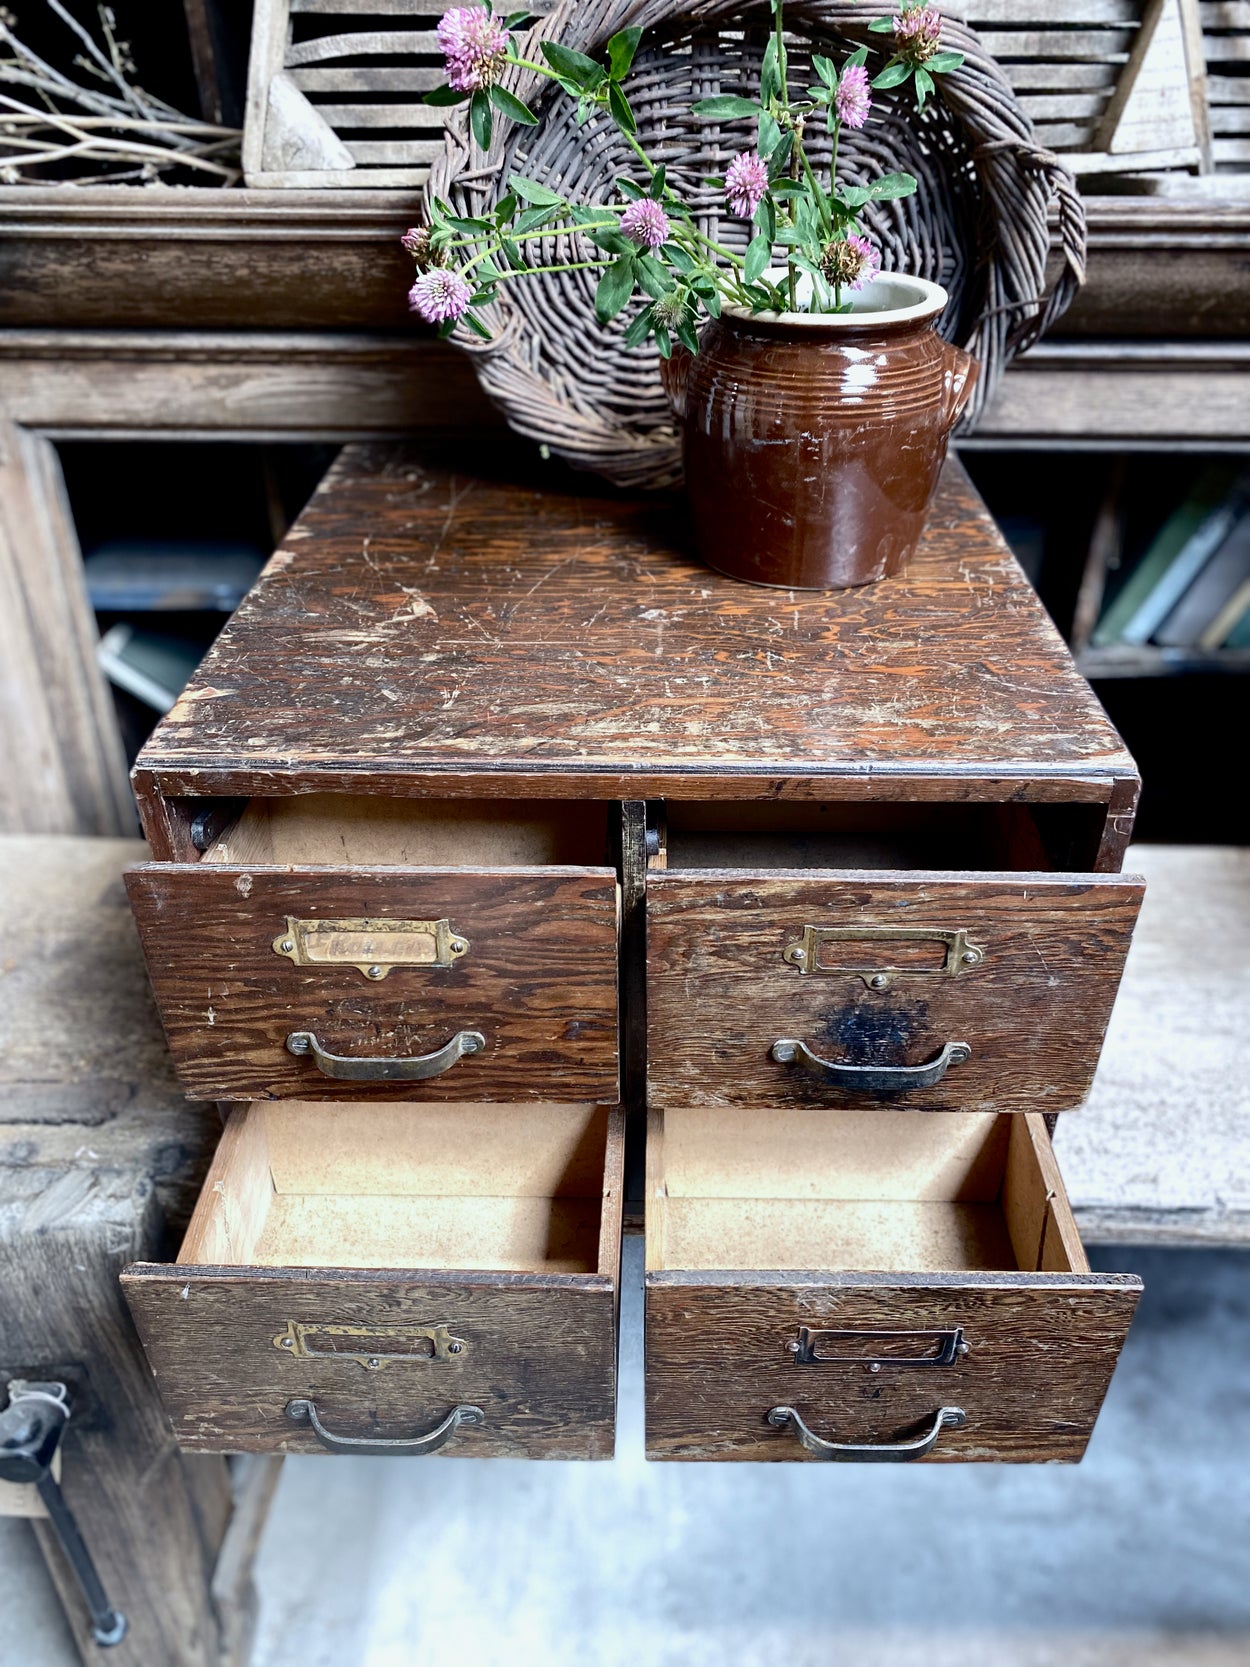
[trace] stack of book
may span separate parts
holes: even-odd
[[[1089,641],[1095,647],[1156,645],[1204,652],[1250,648],[1250,471],[1242,464],[1220,464],[1205,469],[1103,609]]]

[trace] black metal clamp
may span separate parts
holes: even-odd
[[[93,1640],[102,1648],[118,1645],[127,1633],[127,1618],[110,1604],[97,1571],[74,1518],[52,1472],[53,1461],[71,1413],[69,1393],[66,1383],[11,1379],[8,1384],[9,1405],[0,1412],[0,1481],[33,1485],[80,1588],[90,1615]]]

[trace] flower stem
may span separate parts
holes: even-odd
[[[605,256],[601,259],[540,266],[529,266],[522,270],[511,269],[500,272],[498,282],[538,274],[597,269],[610,264],[610,258]]]
[[[743,267],[744,259],[733,251],[709,238],[696,227],[693,223],[689,223],[685,228],[691,235],[707,248],[720,255],[737,267]]]
[[[553,227],[537,227],[530,231],[522,234],[501,230],[498,235],[502,241],[517,243],[545,238],[572,235],[577,233],[616,228],[619,222],[615,217],[607,220],[588,222],[584,225],[575,223]],[[472,248],[479,242],[483,233],[475,236],[451,240],[440,246],[445,249]]]

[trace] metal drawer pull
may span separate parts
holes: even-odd
[[[441,1449],[461,1425],[476,1426],[486,1423],[482,1408],[469,1404],[457,1404],[436,1428],[424,1435],[412,1438],[348,1437],[335,1435],[322,1425],[315,1402],[301,1398],[291,1400],[285,1407],[286,1416],[294,1422],[308,1422],[324,1447],[332,1453],[380,1456],[425,1456]]]
[[[858,1065],[826,1060],[812,1052],[804,1041],[794,1039],[778,1039],[771,1048],[771,1059],[782,1064],[796,1064],[813,1073],[832,1086],[847,1089],[878,1092],[899,1092],[933,1086],[941,1081],[949,1067],[965,1062],[972,1055],[970,1046],[962,1042],[948,1042],[933,1060],[914,1066]]]
[[[932,1451],[944,1427],[961,1428],[966,1420],[962,1408],[943,1407],[938,1410],[928,1431],[918,1438],[900,1443],[874,1444],[839,1444],[817,1437],[794,1408],[778,1405],[767,1413],[767,1423],[782,1430],[791,1425],[803,1448],[819,1459],[834,1462],[907,1462],[925,1457]]]
[[[311,1055],[319,1070],[328,1077],[354,1081],[411,1081],[427,1079],[444,1073],[463,1057],[484,1051],[486,1045],[484,1035],[474,1031],[460,1031],[441,1048],[429,1054],[403,1058],[359,1058],[334,1054],[323,1048],[313,1032],[292,1032],[286,1039],[287,1050],[296,1056]]]

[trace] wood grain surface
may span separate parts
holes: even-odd
[[[1028,798],[1101,801],[1135,768],[957,462],[948,464],[923,543],[906,577],[838,594],[754,589],[717,576],[693,560],[680,503],[609,496],[559,477],[525,485],[439,467],[409,449],[347,449],[140,758],[140,774],[173,795],[298,792],[368,785],[371,792],[442,796],[509,791],[562,796]]]
[[[374,330],[407,325],[406,293],[412,268],[398,240],[420,211],[418,191],[283,191],[173,187],[87,186],[68,193],[54,186],[0,186],[0,322],[7,327]],[[1086,284],[1059,325],[1060,335],[1207,338],[1244,336],[1250,328],[1243,264],[1250,205],[1231,201],[1170,204],[1129,197],[1087,199],[1088,271]],[[460,366],[471,381],[467,360],[440,353],[441,367]]]
[[[283,1415],[290,1398],[311,1398],[328,1430],[342,1435],[405,1438],[426,1433],[460,1402],[479,1405],[487,1415],[482,1427],[459,1429],[443,1451],[448,1456],[603,1458],[613,1455],[615,1392],[615,1278],[595,1275],[444,1274],[286,1269],[235,1270],[135,1264],[121,1280],[179,1443],[187,1450],[324,1453],[314,1433]],[[467,1346],[459,1358],[392,1363],[370,1372],[353,1360],[297,1359],[273,1345],[290,1322],[308,1325],[447,1325]]]
[[[215,1100],[260,1098],[615,1101],[618,1092],[617,890],[613,871],[595,868],[428,869],[236,866],[145,864],[128,874],[128,887],[171,1051],[187,1092]],[[471,948],[451,969],[396,968],[375,984],[353,967],[298,966],[272,948],[288,917],[449,919]],[[464,1058],[443,1075],[416,1082],[364,1083],[331,1079],[285,1049],[288,1033],[310,1030],[330,1052],[363,1057],[414,1056],[439,1049],[459,1030],[481,1030],[486,1052]]]
[[[944,1429],[928,1462],[980,1460],[1030,1462],[1080,1459],[1106,1392],[1140,1292],[1140,1281],[1128,1275],[970,1273],[956,1274],[756,1274],[652,1272],[646,1278],[646,1447],[651,1459],[810,1460],[790,1429],[772,1429],[765,1416],[776,1405],[794,1406],[819,1437],[840,1442],[895,1442],[916,1435],[943,1405],[959,1406],[967,1414],[964,1427]],[[950,1367],[886,1367],[874,1374],[861,1364],[798,1364],[786,1347],[800,1328],[936,1332],[962,1326],[970,1352]]]
[[[1076,1106],[1089,1090],[1144,888],[1133,876],[788,873],[668,870],[648,876],[647,923],[648,1095],[655,1105],[872,1106],[922,1110],[1055,1112]],[[955,976],[917,975],[906,944],[855,942],[832,965],[903,967],[886,990],[871,989],[855,971],[804,974],[782,957],[807,927],[963,929],[985,959]],[[946,1042],[965,1041],[973,1052],[933,1087],[875,1096],[832,1088],[795,1066],[774,1063],[769,1050],[780,1037],[802,1040],[822,1058],[854,1064],[920,1064],[934,1057]]]

